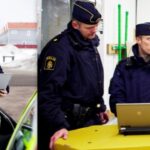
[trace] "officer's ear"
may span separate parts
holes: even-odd
[[[72,26],[73,28],[78,30],[79,29],[79,25],[80,25],[78,21],[76,20],[72,20]]]
[[[141,36],[137,36],[136,39],[137,44],[141,44],[142,37]]]

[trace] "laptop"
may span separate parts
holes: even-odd
[[[118,122],[119,133],[124,134],[150,134],[150,103],[118,103],[116,106]]]
[[[0,90],[4,89],[5,90],[9,84],[9,83],[11,79],[11,75],[10,74],[0,73]]]

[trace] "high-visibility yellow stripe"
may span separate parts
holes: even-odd
[[[26,150],[35,150],[37,145],[36,142],[37,144],[37,137],[34,135],[33,135],[30,140],[27,144],[26,146]]]

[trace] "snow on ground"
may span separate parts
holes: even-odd
[[[32,72],[36,72],[37,68],[37,49],[22,49],[15,47],[17,46],[11,45],[8,45],[4,46],[0,46],[0,64],[3,68],[7,68],[7,70],[11,70],[22,71]],[[14,56],[14,61],[13,59]],[[5,62],[4,60],[5,57]]]

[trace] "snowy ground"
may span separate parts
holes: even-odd
[[[7,45],[5,46],[0,46],[0,64],[2,67],[5,73],[7,73],[12,74],[12,78],[10,84],[11,85],[16,86],[35,86],[37,82],[37,50],[35,49],[20,49],[12,45]],[[4,56],[5,58],[5,63],[4,60]],[[11,58],[14,57],[14,60]]]
[[[37,49],[20,49],[12,45],[7,45],[5,46],[0,46],[0,65],[9,72],[18,72],[18,73],[23,71],[28,72],[35,73],[37,69]],[[14,56],[14,61],[13,59]],[[5,57],[5,62],[4,60]]]

